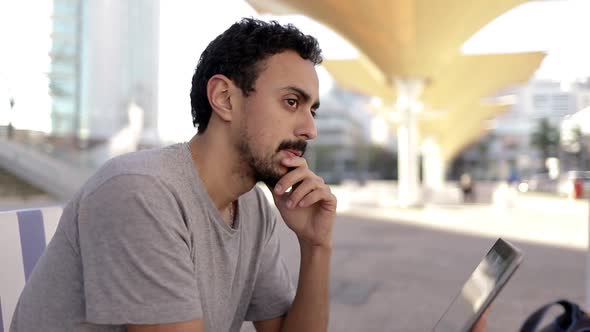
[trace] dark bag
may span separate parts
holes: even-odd
[[[577,304],[566,300],[560,300],[545,305],[530,315],[521,327],[520,332],[590,332],[590,317],[584,312],[580,308]],[[555,305],[561,305],[565,311],[555,319],[553,322],[547,326],[539,330],[537,328],[548,310]]]

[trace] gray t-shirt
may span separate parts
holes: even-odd
[[[234,229],[225,224],[207,193],[195,168],[187,144],[183,143],[160,149],[142,151],[115,158],[108,162],[86,183],[75,197],[65,208],[56,232],[27,283],[15,311],[10,332],[46,331],[125,331],[125,324],[154,324],[203,319],[207,332],[239,331],[244,320],[265,320],[280,316],[288,311],[294,296],[294,290],[286,267],[280,255],[277,216],[259,188],[240,196]]]

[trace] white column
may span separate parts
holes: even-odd
[[[422,109],[418,99],[423,87],[423,81],[410,79],[395,79],[398,94],[398,98],[396,104],[396,108],[399,114],[398,141],[398,204],[402,207],[413,207],[421,205],[421,195],[419,185],[419,136],[417,118],[417,113]]]
[[[424,187],[433,192],[439,192],[444,189],[445,173],[445,165],[440,146],[433,138],[430,137],[425,139],[422,145],[423,167],[423,171]]]

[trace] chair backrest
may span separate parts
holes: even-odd
[[[20,294],[36,263],[56,230],[62,211],[62,207],[47,207],[47,208],[0,212],[0,332],[7,331]]]

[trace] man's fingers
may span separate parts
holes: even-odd
[[[336,201],[335,196],[330,192],[329,188],[320,188],[312,191],[308,194],[299,202],[298,206],[303,208],[311,206],[321,201],[333,204],[335,208]]]
[[[280,195],[284,193],[288,188],[293,186],[297,184],[302,181],[309,176],[316,176],[308,168],[307,162],[304,158],[300,157],[292,157],[290,158],[285,158],[281,160],[282,165],[293,169],[284,175],[275,186],[273,189],[274,193]]]
[[[330,200],[332,197],[329,187],[325,185],[324,180],[316,175],[308,168],[306,160],[301,157],[292,157],[281,160],[282,165],[295,168],[282,177],[278,182],[273,189],[273,194],[278,195],[283,195],[288,188],[292,188],[288,195],[280,198],[281,203],[288,208],[307,207],[312,205],[321,200]]]
[[[278,181],[273,190],[274,194],[281,195],[290,187],[292,187],[306,178],[310,172],[308,169],[302,168],[295,168],[286,174]]]
[[[287,207],[292,208],[297,207],[299,204],[301,199],[310,193],[324,186],[324,183],[322,179],[316,176],[306,179],[298,185],[296,189],[292,190],[288,198]]]
[[[489,307],[482,315],[471,330],[471,332],[485,332],[487,329],[487,318],[489,310]]]
[[[281,160],[281,164],[288,167],[298,167],[305,166],[305,168],[308,168],[306,159],[302,157],[289,157]]]

